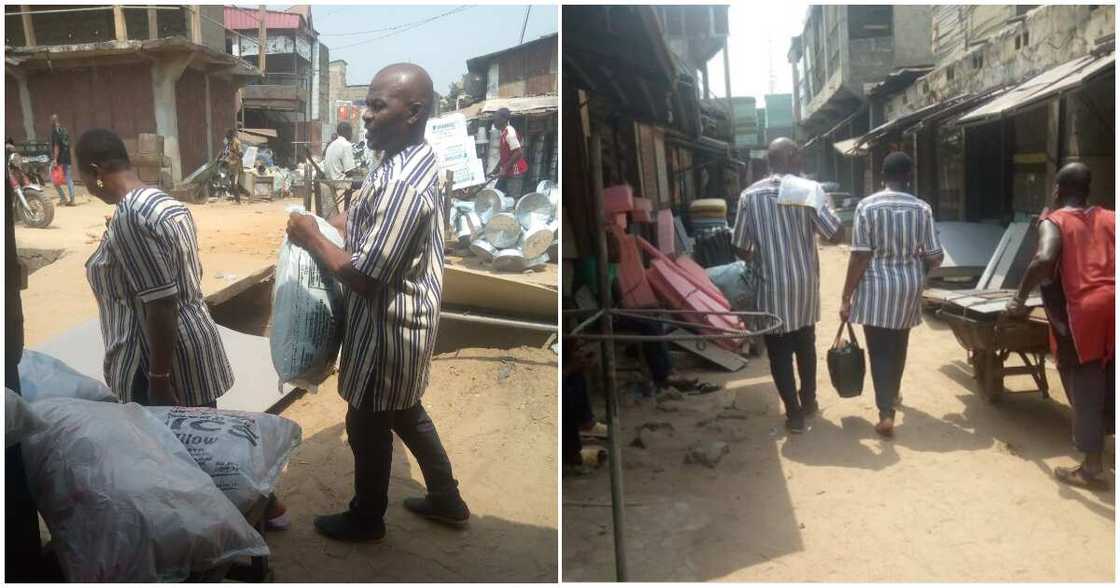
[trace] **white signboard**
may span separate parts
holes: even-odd
[[[460,189],[485,183],[485,174],[482,163],[477,156],[475,140],[467,131],[467,123],[464,115],[459,113],[427,121],[426,138],[436,154],[442,180],[448,170],[454,171],[454,180],[453,189]]]
[[[243,155],[242,162],[243,168],[251,168],[255,166],[258,152],[258,146],[249,146],[245,148]]]

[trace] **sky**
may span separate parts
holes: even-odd
[[[348,84],[367,84],[381,67],[398,62],[414,62],[427,69],[439,94],[445,95],[451,82],[460,80],[467,71],[465,60],[518,45],[527,5],[499,5],[473,6],[407,30],[387,31],[382,30],[434,17],[466,5],[346,5],[314,4],[312,10],[313,25],[320,34],[320,41],[328,47],[331,60],[344,59],[348,64]],[[525,37],[525,42],[557,32],[558,28],[557,5],[535,5],[531,7]],[[269,6],[270,10],[284,10],[290,5]],[[350,35],[345,33],[381,31]]]
[[[755,96],[759,107],[764,105],[764,95],[768,93],[792,93],[792,72],[787,57],[791,38],[801,33],[809,3],[801,0],[785,0],[781,2],[756,3],[752,2],[731,3],[729,10],[729,37],[728,41],[731,75],[732,97]],[[711,92],[718,97],[726,97],[722,50],[708,65]],[[771,70],[774,78],[773,92],[770,87]]]

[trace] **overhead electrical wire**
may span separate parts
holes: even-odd
[[[461,12],[474,7],[471,5],[464,5],[448,11],[428,18],[384,29],[388,33],[373,38],[360,41],[348,45],[332,48],[332,51],[337,51],[380,40],[405,32],[447,16]],[[360,33],[345,33],[349,35],[358,34],[368,34],[376,31],[367,31]]]

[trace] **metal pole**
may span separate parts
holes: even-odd
[[[621,446],[621,430],[615,364],[614,343],[608,339],[602,343],[602,371],[606,389],[609,442],[608,446],[612,504],[616,574],[617,581],[626,581],[628,577],[625,552],[625,539],[623,481]],[[597,262],[600,309],[609,310],[612,306],[607,257],[608,253],[606,238],[607,220],[604,206],[601,137],[598,130],[593,130],[591,138],[591,150],[590,154],[594,202],[597,220]],[[602,334],[608,337],[613,336],[613,320],[609,312],[605,312],[602,321]]]
[[[553,324],[524,321],[479,315],[473,315],[453,312],[441,311],[440,315],[441,319],[448,319],[474,323],[509,327],[530,330],[548,332],[553,332],[557,331],[557,326]]]

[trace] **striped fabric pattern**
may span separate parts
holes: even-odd
[[[883,190],[864,199],[857,206],[854,217],[852,251],[873,251],[873,258],[853,295],[850,318],[852,323],[890,329],[909,329],[921,323],[921,294],[924,286],[925,272],[922,257],[941,254],[941,247],[935,229],[932,211],[928,204],[910,194]]]
[[[86,263],[87,277],[98,303],[101,332],[105,347],[104,371],[107,384],[123,402],[132,401],[132,382],[137,370],[149,370],[150,347],[144,333],[144,303],[175,296],[178,303],[178,337],[172,368],[172,383],[188,407],[211,403],[233,386],[234,377],[216,326],[203,299],[196,229],[188,208],[158,189],[143,187],[128,193],[118,205],[97,249]]]
[[[806,207],[779,205],[777,201],[781,179],[781,175],[773,175],[750,186],[741,194],[733,236],[734,245],[743,249],[752,249],[761,277],[758,299],[758,311],[773,313],[782,319],[783,323],[777,333],[788,333],[814,324],[820,320],[819,261],[815,233],[831,239],[840,228],[841,222],[829,207],[825,206],[818,210]]]
[[[340,394],[352,406],[376,412],[407,409],[419,403],[428,382],[430,360],[435,346],[442,295],[443,265],[443,208],[437,188],[437,166],[434,151],[425,143],[409,147],[383,162],[371,171],[348,214],[346,240],[354,268],[378,282],[378,288],[367,298],[344,288],[347,323],[341,350],[340,373]]]

